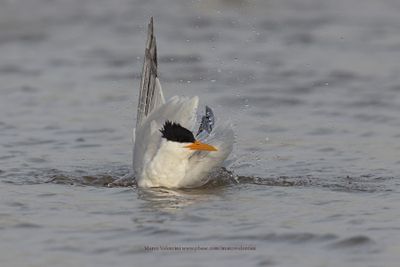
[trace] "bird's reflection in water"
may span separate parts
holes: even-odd
[[[220,168],[211,174],[213,177],[209,183],[202,187],[194,189],[178,189],[156,188],[138,188],[137,190],[139,199],[144,200],[143,207],[146,210],[154,210],[172,212],[179,210],[185,207],[211,199],[222,195],[227,186],[235,183],[233,173],[224,168]]]
[[[144,200],[143,205],[143,210],[154,210],[167,212],[171,213],[179,210],[191,205],[202,202],[214,197],[218,197],[224,191],[223,187],[219,187],[213,188],[189,189],[178,189],[154,188],[138,189],[138,199]]]
[[[187,229],[187,224],[196,223],[207,220],[207,218],[202,216],[199,212],[198,206],[207,205],[207,202],[213,199],[222,197],[227,187],[218,187],[216,188],[210,188],[177,190],[162,188],[145,188],[147,189],[138,188],[137,191],[139,202],[139,212],[135,213],[132,220],[136,230],[141,236],[163,236],[164,238],[172,236],[176,237],[180,235],[185,236]]]

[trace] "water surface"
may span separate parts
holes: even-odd
[[[161,264],[171,266],[397,266],[400,259],[399,219],[400,127],[400,67],[398,60],[400,49],[400,4],[396,0],[372,1],[319,1],[315,0],[245,1],[184,1],[78,0],[64,1],[19,0],[0,2],[0,260],[1,266],[144,266]],[[199,95],[203,105],[210,105],[219,119],[232,121],[236,134],[235,149],[227,164],[223,182],[195,190],[109,188],[105,185],[129,172],[132,157],[131,142],[147,23],[150,16],[154,16],[158,44],[161,80],[167,97],[175,95]],[[210,247],[208,251],[146,251],[145,246]],[[210,248],[241,246],[256,249],[223,251]]]

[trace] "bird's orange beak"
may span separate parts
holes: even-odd
[[[217,151],[217,149],[213,146],[206,144],[202,143],[199,141],[195,141],[195,142],[189,145],[185,146],[185,148],[188,148],[192,150],[209,151]]]

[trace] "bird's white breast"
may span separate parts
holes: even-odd
[[[189,163],[189,158],[191,153],[189,149],[185,148],[183,143],[171,142],[163,140],[159,149],[153,158],[145,162],[141,177],[138,182],[139,186],[146,187],[166,187],[170,188],[179,187],[185,177]]]

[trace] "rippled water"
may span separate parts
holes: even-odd
[[[301,0],[258,1],[232,0],[174,1],[88,0],[55,1],[41,0],[0,1],[0,266],[144,266],[162,264],[168,266],[397,266],[400,259],[399,177],[400,171],[400,66],[398,58],[400,50],[400,5],[397,0],[335,1]],[[230,120],[234,125],[237,141],[226,170],[221,172],[222,181],[197,190],[139,189],[135,187],[109,188],[104,185],[129,173],[131,161],[131,138],[147,24],[149,16],[154,16],[159,49],[160,75],[166,95],[199,95],[203,104],[209,104],[221,120]],[[161,250],[160,246],[193,250],[178,251]],[[254,249],[225,250],[221,247],[241,247]]]

